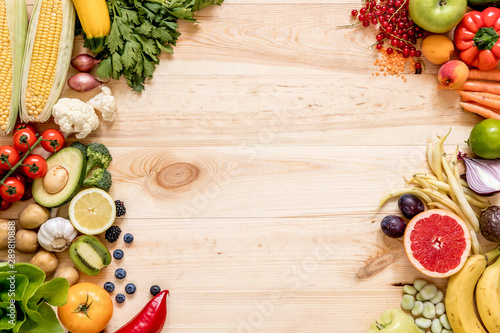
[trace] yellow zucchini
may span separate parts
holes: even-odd
[[[4,135],[8,133],[14,128],[18,113],[19,106],[21,69],[26,37],[28,21],[27,7],[25,0],[0,0],[0,99],[0,134]]]
[[[110,18],[108,8],[105,0],[73,0],[74,5],[83,30],[85,32],[87,39],[102,39],[110,33]]]
[[[53,105],[57,102],[65,83],[68,69],[71,59],[73,46],[76,15],[72,0],[35,0],[31,19],[29,24],[22,70],[21,104],[20,113],[22,122],[46,122],[50,117]]]

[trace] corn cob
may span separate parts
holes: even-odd
[[[19,105],[20,77],[27,30],[28,18],[27,9],[25,0],[0,0],[0,39],[3,43],[0,43],[0,134],[4,135],[10,132],[14,128],[18,113]]]
[[[46,122],[51,115],[52,107],[57,101],[64,86],[73,48],[74,30],[76,15],[72,0],[35,0],[32,16],[29,25],[22,71],[21,108],[21,121],[26,122]]]

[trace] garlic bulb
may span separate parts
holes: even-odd
[[[46,221],[41,226],[38,233],[38,241],[41,246],[48,251],[55,252],[59,252],[63,251],[70,246],[72,242],[78,234],[69,220],[61,217],[56,217]]]

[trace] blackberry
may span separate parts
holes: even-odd
[[[105,234],[105,238],[108,242],[113,243],[118,240],[119,237],[121,233],[121,230],[119,226],[111,226],[110,228],[106,230]]]
[[[122,268],[118,268],[115,272],[115,277],[118,279],[124,279],[126,276],[126,271]]]
[[[126,209],[123,201],[117,200],[115,201],[116,209],[116,217],[120,217],[126,214]]]
[[[115,287],[113,283],[111,282],[107,282],[104,284],[104,288],[107,292],[111,292],[110,293],[114,291]]]
[[[123,240],[124,238],[125,243],[129,244],[133,242],[134,238],[132,234],[128,233],[126,235],[125,233]]]
[[[119,303],[123,303],[125,300],[125,295],[124,295],[120,293],[121,294],[117,294],[115,298],[116,302]]]
[[[136,286],[132,283],[130,283],[125,286],[125,290],[127,294],[132,294],[136,292]]]
[[[116,249],[113,253],[113,257],[118,260],[121,260],[123,257],[124,256],[124,252],[120,249]]]
[[[161,291],[161,288],[157,285],[152,285],[150,289],[150,293],[154,296],[158,295]]]

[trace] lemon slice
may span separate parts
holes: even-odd
[[[114,222],[116,215],[116,207],[114,201],[108,193],[100,189],[94,188],[89,188],[78,193],[71,201],[69,205],[69,214],[70,220],[74,227],[83,234],[94,235],[101,233],[108,229]]]

